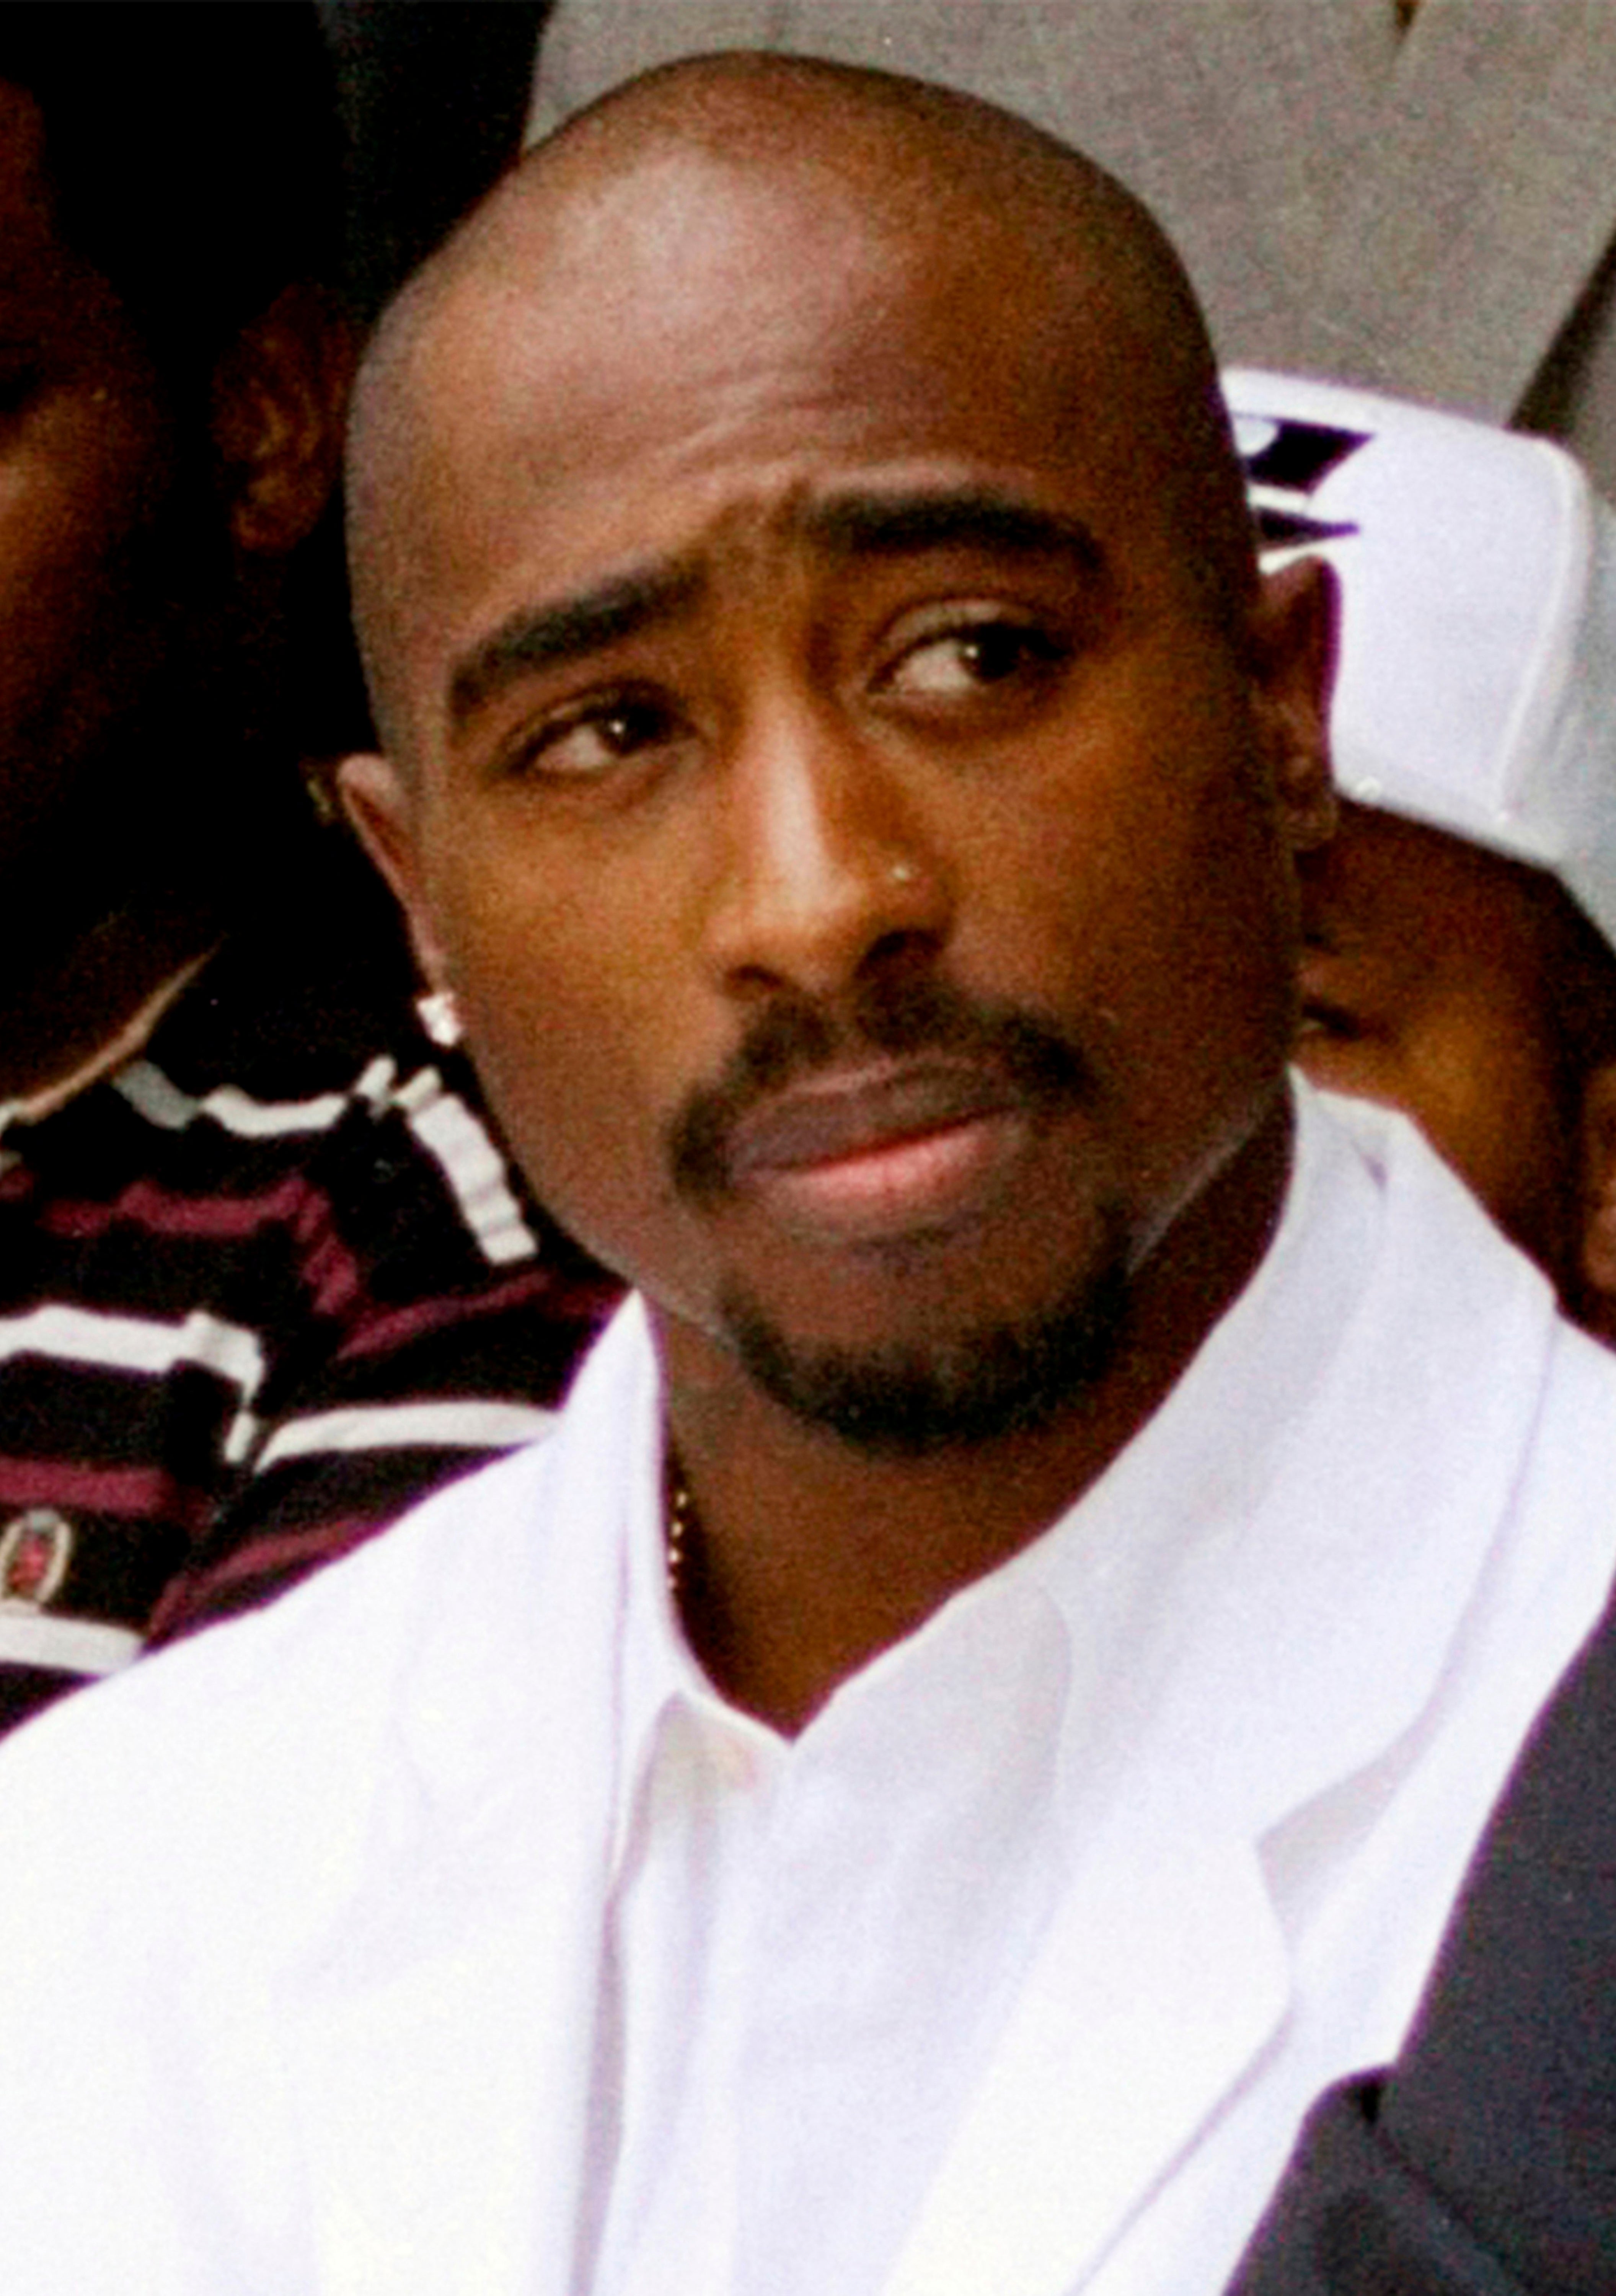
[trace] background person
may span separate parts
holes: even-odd
[[[1286,1076],[1294,1022],[1298,857],[1327,835],[1328,579],[1310,565],[1259,578],[1210,348],[1171,250],[1120,187],[1017,122],[935,89],[824,68],[732,59],[640,82],[529,160],[396,306],[362,383],[352,470],[357,603],[387,754],[349,767],[348,786],[534,1184],[639,1292],[588,1361],[553,1439],[457,1488],[287,1600],[50,1716],[0,1754],[0,1820],[29,1852],[0,1902],[0,1956],[29,1977],[0,1996],[0,2206],[9,2265],[31,2290],[417,2289],[811,2296],[1151,2296],[1222,2288],[1318,2088],[1397,2050],[1486,1816],[1534,1717],[1604,1604],[1616,1546],[1616,1371],[1407,1122],[1371,1158]]]
[[[0,1725],[135,1654],[164,1596],[174,1626],[260,1597],[365,1534],[422,1488],[544,1423],[594,1299],[576,1259],[523,1201],[480,1119],[470,1072],[419,1027],[412,972],[390,906],[344,835],[316,819],[302,770],[365,735],[332,500],[354,347],[340,294],[340,150],[314,12],[285,6],[8,8],[0,18],[0,963],[7,1024],[0,1039]]]
[[[1306,927],[1300,1063],[1317,1083],[1405,1108],[1556,1284],[1567,1310],[1600,1336],[1616,1338],[1616,520],[1571,459],[1551,445],[1370,393],[1259,371],[1225,376],[1259,522],[1275,554],[1305,546],[1331,561],[1342,581],[1341,648],[1331,730],[1342,813],[1336,837],[1303,863]]]

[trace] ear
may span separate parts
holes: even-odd
[[[1616,1341],[1616,1059],[1595,1068],[1585,1086],[1580,1120],[1581,1201],[1582,1221],[1578,1269],[1579,1320],[1603,1338]]]
[[[1327,843],[1336,826],[1336,802],[1330,760],[1328,719],[1336,668],[1339,594],[1334,570],[1318,559],[1302,558],[1259,578],[1258,592],[1248,619],[1251,658],[1260,718],[1269,735],[1275,791],[1289,843],[1298,854]]]
[[[216,364],[211,380],[210,422],[215,458],[229,510],[232,536],[239,551],[264,558],[284,557],[308,535],[332,495],[340,468],[343,420],[357,353],[353,330],[332,295],[311,283],[296,283],[283,290],[265,312],[238,332]]]
[[[434,991],[448,987],[447,967],[428,915],[419,865],[414,800],[412,790],[394,762],[380,753],[358,753],[346,758],[338,769],[337,783],[343,810],[368,855],[389,884],[403,910],[420,970]]]

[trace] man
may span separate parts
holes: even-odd
[[[520,1205],[475,1111],[470,1075],[422,1032],[408,962],[364,867],[308,807],[299,769],[364,736],[330,519],[353,345],[337,292],[339,150],[312,10],[7,9],[0,29],[0,931],[7,1023],[0,1045],[0,1727],[136,1654],[160,1600],[176,1625],[266,1593],[361,1536],[431,1482],[541,1424],[581,1331],[586,1299],[537,1218]]]
[[[1225,377],[1260,526],[1274,554],[1309,547],[1333,562],[1342,584],[1342,628],[1331,726],[1342,813],[1336,835],[1305,863],[1302,1066],[1317,1084],[1405,1108],[1556,1285],[1567,1312],[1603,1338],[1616,1336],[1616,522],[1569,458],[1550,445],[1373,394],[1253,370]]]
[[[394,309],[360,388],[350,508],[360,624],[386,748],[348,783],[531,1178],[639,1292],[587,1366],[553,1441],[457,1489],[292,1597],[45,1721],[0,1759],[0,1815],[31,1856],[0,1917],[28,1982],[0,2005],[0,2199],[9,2259],[30,2288],[844,2292],[1219,2290],[1324,2084],[1396,2051],[1472,1848],[1525,1730],[1600,1610],[1615,1547],[1616,1374],[1408,1126],[1371,1163],[1284,1078],[1293,1021],[1294,863],[1331,825],[1321,733],[1329,595],[1311,566],[1259,581],[1210,349],[1171,251],[1119,186],[1005,114],[879,74],[722,58],[636,83],[526,160]]]

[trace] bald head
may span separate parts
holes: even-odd
[[[752,57],[682,65],[612,95],[513,171],[391,316],[360,390],[353,489],[357,594],[390,756],[348,764],[349,808],[410,910],[425,970],[454,990],[482,1081],[538,1194],[600,1259],[639,1283],[709,1373],[862,1443],[950,1443],[1046,1412],[1129,1283],[1190,1201],[1260,1136],[1247,1181],[1266,1220],[1293,1008],[1294,850],[1327,827],[1317,570],[1258,580],[1206,337],[1174,257],[1138,205],[1091,166],[990,108],[878,75]],[[837,1071],[831,1099],[791,1085],[816,1066]],[[889,1161],[921,1116],[925,1144]]]
[[[488,413],[515,370],[529,411],[543,393],[554,421],[550,452],[566,461],[587,421],[591,449],[633,426],[636,388],[687,363],[693,416],[764,337],[842,328],[850,368],[915,299],[955,305],[979,355],[984,429],[1038,379],[1065,390],[1073,437],[1132,471],[1135,488],[1174,529],[1185,569],[1215,613],[1230,613],[1248,595],[1251,578],[1246,514],[1199,308],[1173,250],[1144,208],[1101,168],[1025,122],[975,99],[890,75],[807,60],[748,53],[676,62],[615,90],[529,152],[394,305],[373,341],[357,393],[349,454],[356,608],[379,718],[395,755],[407,760],[414,743],[398,677],[422,592],[455,571],[441,512],[461,497],[468,450],[464,418]],[[638,348],[607,376],[601,349]],[[1010,356],[980,337],[985,316]]]

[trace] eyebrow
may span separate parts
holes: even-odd
[[[808,504],[793,512],[790,523],[811,546],[840,558],[895,557],[942,548],[971,548],[1030,558],[1062,557],[1088,574],[1099,570],[1103,556],[1093,532],[1083,522],[1042,509],[996,488],[923,488],[908,490],[841,494]],[[519,679],[537,670],[577,662],[676,616],[699,595],[705,578],[700,565],[679,560],[613,577],[591,588],[538,608],[521,610],[454,663],[448,685],[448,717],[454,734]]]
[[[574,595],[536,609],[521,610],[458,659],[452,668],[447,693],[450,728],[457,733],[478,712],[519,679],[535,671],[583,660],[655,624],[669,619],[694,599],[703,582],[699,570],[688,564],[674,563],[617,576]]]
[[[808,504],[794,521],[808,541],[834,554],[851,557],[896,556],[946,547],[974,548],[1029,557],[1064,557],[1092,571],[1099,569],[1103,555],[1092,530],[1079,521],[1042,509],[1001,490],[980,488],[926,488],[906,491],[840,495]]]

